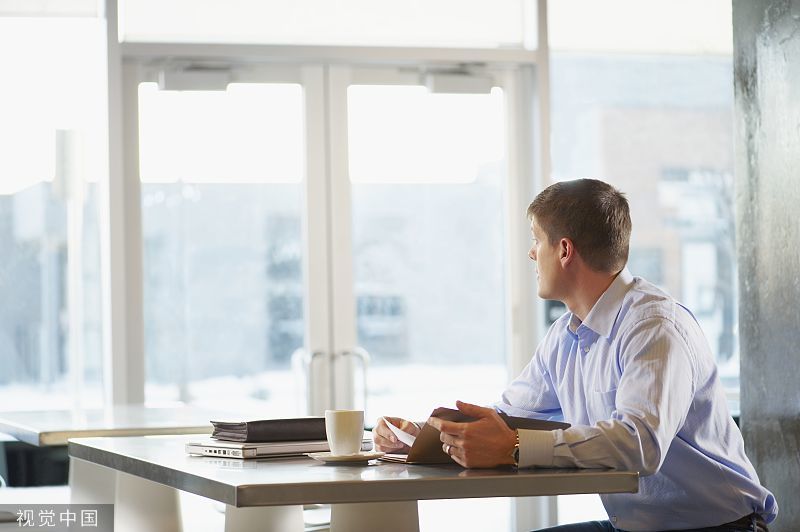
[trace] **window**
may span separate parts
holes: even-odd
[[[698,301],[698,291],[714,294],[697,315],[720,365],[721,374],[729,388],[737,387],[736,305],[732,162],[732,108],[733,102],[732,65],[730,56],[554,53],[551,63],[553,95],[553,176],[558,180],[590,175],[609,181],[626,193],[630,201],[633,227],[630,268],[634,275],[648,276],[683,302]],[[714,252],[699,252],[703,244]]]
[[[98,184],[105,174],[104,92],[105,70],[102,48],[105,27],[98,19],[0,18],[0,68],[6,75],[0,89],[0,211],[0,363],[4,369],[0,378],[0,403],[7,408],[43,409],[64,406],[97,405],[102,401],[102,336],[99,231],[98,218]]]
[[[485,405],[495,401],[508,379],[506,368],[506,278],[505,193],[507,181],[504,92],[498,86],[486,94],[433,94],[420,85],[351,85],[348,90],[349,175],[352,186],[354,279],[357,302],[358,342],[372,354],[367,407],[368,420],[391,412],[414,419],[424,419],[435,405],[453,404],[456,398]]]
[[[371,356],[368,385],[352,394],[361,408],[365,394],[368,424],[384,413],[423,419],[434,407],[460,398],[480,403],[492,403],[506,382],[507,288],[506,268],[507,102],[500,86],[485,94],[432,94],[399,68],[306,67],[307,79],[326,80],[323,84],[245,82],[249,70],[236,71],[238,83],[211,90],[167,90],[152,81],[138,84],[140,178],[144,250],[144,299],[147,401],[229,401],[237,409],[248,403],[271,416],[306,415],[294,350],[307,349],[309,396],[322,395],[328,409],[354,379],[340,371],[329,395],[330,373],[313,371],[329,355],[366,348]],[[447,504],[448,508],[477,504],[500,516],[508,516],[508,498]],[[334,117],[324,140],[307,133],[325,118],[319,112],[327,106]],[[259,79],[293,75],[294,69],[259,65]],[[325,150],[345,138],[348,157],[327,162]],[[428,521],[443,513],[428,502],[421,512]],[[347,280],[336,285],[331,279],[342,270],[352,270]],[[331,365],[348,357],[330,356]],[[330,192],[341,184],[347,193]]]
[[[536,16],[535,4],[524,0],[499,0],[489,3],[476,0],[392,1],[351,0],[332,2],[324,0],[265,1],[261,0],[239,0],[222,4],[208,0],[127,0],[120,3],[120,33],[123,41],[301,44],[306,45],[425,46],[433,47],[520,48],[529,43],[535,43]]]
[[[274,415],[304,415],[290,368],[292,352],[304,344],[301,216],[305,153],[303,134],[303,91],[300,85],[288,83],[229,84],[226,90],[160,90],[155,83],[141,83],[139,93],[140,168],[143,222],[145,347],[147,376],[146,399],[152,402],[181,400],[199,403],[213,398],[217,408],[221,397],[240,407],[250,401]]]
[[[583,0],[550,1],[549,28],[551,40],[552,148],[553,178],[558,181],[587,176],[606,180],[625,192],[630,202],[633,225],[629,270],[659,285],[691,309],[701,324],[719,365],[720,375],[734,409],[738,409],[738,373],[737,314],[733,198],[733,102],[731,12],[730,2],[646,1],[614,0],[600,3]],[[560,497],[560,523],[605,517],[596,496]]]

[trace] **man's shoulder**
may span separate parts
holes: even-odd
[[[662,320],[683,327],[696,323],[696,319],[689,309],[660,287],[642,278],[636,277],[630,290],[625,294],[618,318],[619,328],[631,327],[640,322],[650,320]]]
[[[677,301],[668,293],[656,285],[640,277],[635,277],[632,285],[624,297],[618,318],[624,322],[631,323],[651,318],[662,318],[672,320],[675,314],[675,310],[678,305]]]

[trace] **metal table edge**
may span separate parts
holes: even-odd
[[[25,443],[38,447],[46,446],[42,439],[42,433],[32,427],[22,426],[7,425],[0,423],[0,432],[12,437],[16,440]]]
[[[43,445],[67,445],[68,441],[73,438],[114,437],[148,436],[163,435],[198,435],[211,434],[212,429],[211,425],[198,426],[174,428],[176,427],[151,428],[107,429],[87,429],[64,431],[41,432],[39,438]]]
[[[521,490],[513,487],[528,482],[526,475],[506,477],[475,477],[468,483],[463,482],[463,478],[381,480],[382,487],[391,485],[402,486],[405,491],[413,492],[413,496],[404,500],[425,500],[467,498],[511,497],[548,496],[600,492],[588,488],[584,491],[562,489],[556,490],[547,487],[536,490]],[[340,504],[370,502],[391,502],[402,500],[392,495],[386,495],[372,483],[366,483],[359,480],[341,481],[340,488],[332,494],[327,488],[301,483],[283,485],[281,489],[282,500],[273,504],[264,504],[265,495],[275,487],[256,484],[243,484],[236,487],[235,507],[247,507],[310,504]],[[611,486],[602,490],[603,494],[620,493],[638,493],[640,474],[637,472],[602,470],[613,477],[610,481]],[[449,496],[441,492],[442,484],[459,482],[459,494]],[[484,488],[484,484],[497,484],[499,481],[509,486],[489,492]],[[342,493],[349,493],[346,497],[339,496]]]

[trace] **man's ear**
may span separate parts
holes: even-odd
[[[562,238],[559,242],[559,257],[561,264],[565,267],[571,263],[575,259],[576,251],[573,242],[568,238]]]

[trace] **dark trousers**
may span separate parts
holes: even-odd
[[[737,521],[722,525],[697,529],[686,530],[681,532],[769,532],[761,517],[748,516]],[[542,532],[622,532],[616,528],[608,521],[592,521],[587,522],[563,525],[542,530]]]

